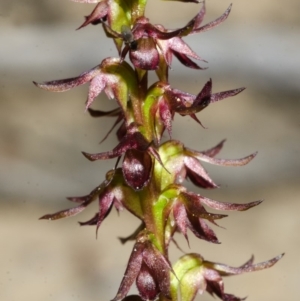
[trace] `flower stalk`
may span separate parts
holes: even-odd
[[[228,216],[223,211],[245,211],[260,204],[261,200],[243,204],[220,202],[188,190],[185,186],[186,179],[204,190],[218,188],[200,162],[223,166],[242,166],[249,163],[256,155],[255,153],[240,159],[221,159],[216,157],[223,147],[225,140],[205,151],[192,150],[179,141],[172,138],[172,124],[175,114],[189,116],[203,127],[196,115],[212,104],[242,92],[244,88],[233,89],[221,92],[213,92],[212,80],[208,79],[197,95],[176,89],[169,84],[169,71],[174,57],[186,67],[201,70],[207,69],[198,65],[195,60],[207,63],[184,42],[184,36],[201,33],[216,27],[226,20],[231,10],[232,5],[218,18],[202,26],[206,10],[205,3],[201,3],[199,11],[186,25],[174,30],[169,30],[158,24],[152,24],[145,14],[146,0],[71,0],[80,3],[96,3],[95,8],[78,29],[91,25],[101,25],[108,38],[113,38],[117,51],[117,56],[103,59],[100,64],[76,77],[33,84],[45,90],[55,92],[64,92],[81,85],[89,83],[89,89],[85,107],[92,117],[114,117],[115,121],[113,127],[104,138],[117,126],[118,144],[111,150],[93,154],[84,151],[83,154],[89,161],[115,159],[114,168],[106,173],[106,178],[91,192],[84,196],[67,198],[78,206],[51,214],[44,215],[41,219],[53,220],[77,215],[93,202],[98,201],[98,212],[88,221],[80,222],[80,226],[95,225],[97,231],[114,206],[118,211],[126,209],[141,221],[141,226],[130,236],[120,239],[123,244],[131,239],[135,241],[123,279],[113,301],[123,300],[168,300],[177,301],[179,294],[182,301],[193,301],[197,293],[201,294],[205,291],[225,301],[235,301],[244,299],[225,293],[222,277],[260,270],[270,267],[280,259],[282,255],[255,265],[252,258],[243,265],[237,268],[205,260],[201,254],[193,253],[185,254],[172,264],[169,259],[169,247],[176,232],[182,233],[188,243],[188,229],[200,240],[217,244],[219,243],[216,232],[209,226]],[[94,110],[92,106],[98,95],[103,91],[110,100],[115,100],[117,107],[107,112]],[[156,72],[157,81],[149,87],[148,80],[148,72]],[[135,281],[139,295],[127,295]],[[176,0],[183,2],[199,3],[195,0]],[[209,212],[207,208],[222,211],[218,213]],[[166,131],[169,139],[162,139]]]

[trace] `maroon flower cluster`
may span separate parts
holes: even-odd
[[[242,166],[248,163],[255,157],[256,153],[237,160],[215,158],[223,147],[224,140],[212,148],[201,152],[189,148],[179,141],[172,139],[172,124],[175,113],[184,116],[189,116],[202,125],[196,114],[211,104],[240,93],[244,88],[212,93],[212,79],[207,80],[197,96],[171,87],[169,80],[169,71],[174,56],[186,67],[203,70],[194,60],[205,61],[192,50],[183,40],[184,36],[203,32],[214,28],[226,20],[231,10],[231,5],[218,19],[201,26],[205,15],[205,5],[204,1],[195,17],[179,29],[169,30],[161,25],[153,24],[143,15],[147,0],[72,0],[81,3],[98,3],[92,12],[78,30],[88,25],[102,25],[106,35],[114,40],[119,57],[108,57],[94,68],[76,77],[34,84],[42,89],[55,92],[63,92],[84,84],[89,83],[89,89],[85,108],[94,117],[114,117],[115,121],[112,128],[104,138],[119,124],[117,131],[118,143],[112,150],[93,154],[82,152],[85,157],[92,161],[98,160],[115,159],[114,168],[107,173],[105,180],[86,196],[67,198],[78,206],[51,214],[44,215],[41,219],[54,220],[79,214],[94,201],[98,201],[98,211],[89,221],[79,222],[81,226],[94,225],[98,229],[113,207],[118,211],[126,209],[141,221],[141,225],[132,235],[121,239],[121,243],[136,240],[125,273],[117,293],[113,301],[124,300],[168,300],[177,301],[179,294],[182,301],[193,301],[197,292],[201,294],[205,291],[225,301],[237,301],[242,299],[224,292],[223,276],[233,275],[265,269],[275,264],[283,255],[258,264],[253,264],[253,257],[239,268],[233,268],[225,265],[204,260],[202,255],[193,253],[184,255],[172,265],[169,259],[169,246],[176,232],[180,233],[188,240],[188,229],[198,238],[213,243],[220,243],[210,224],[217,225],[217,221],[228,215],[210,212],[206,208],[223,211],[244,211],[260,204],[261,200],[243,204],[237,204],[212,200],[198,193],[188,191],[184,185],[187,179],[201,189],[212,189],[218,187],[203,166],[202,162],[223,166]],[[116,101],[117,107],[107,112],[91,109],[92,105],[102,91],[108,98]],[[148,72],[153,70],[157,73],[157,80],[153,85],[148,85]],[[126,296],[135,281],[139,295]],[[169,133],[169,140],[161,141],[165,130]],[[191,0],[176,0],[183,2],[199,2]],[[128,54],[130,63],[125,62]]]

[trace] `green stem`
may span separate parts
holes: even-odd
[[[158,187],[156,187],[154,179],[152,174],[151,180],[148,185],[141,193],[141,201],[144,219],[146,227],[149,232],[153,233],[154,237],[153,238],[153,242],[162,254],[165,254],[165,237],[164,230],[165,224],[163,216],[164,202],[161,202],[159,198],[159,192]]]

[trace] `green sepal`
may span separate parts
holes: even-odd
[[[147,0],[127,0],[128,3],[130,3],[131,11],[131,21],[133,25],[137,19],[143,16],[144,16],[145,9],[147,2]]]
[[[121,29],[122,25],[126,25],[130,27],[131,27],[131,19],[130,10],[127,5],[127,1],[121,0],[113,0],[115,1],[110,1],[110,7],[108,15],[108,19],[110,27],[115,31],[119,33],[121,32]],[[123,44],[123,40],[119,38],[115,38],[114,41],[119,52],[120,53]]]
[[[142,107],[143,121],[144,126],[147,130],[147,136],[148,140],[152,140],[155,138],[154,135],[155,116],[156,106],[158,98],[164,94],[164,86],[158,82],[151,86],[148,91],[144,102]]]
[[[137,217],[143,220],[143,213],[141,205],[140,196],[140,195],[135,192],[132,188],[126,185],[122,171],[119,167],[115,172],[114,177],[110,184],[110,185],[118,195],[120,195],[122,199],[122,205],[129,211]]]
[[[175,140],[169,140],[162,144],[159,149],[159,153],[161,157],[162,161],[166,166],[171,159],[172,161],[172,158],[177,156],[183,154],[184,148],[183,144],[179,141]]]
[[[193,253],[182,256],[173,266],[174,274],[171,273],[170,290],[172,301],[178,301],[178,292],[180,292],[180,299],[183,301],[190,301],[194,299],[195,295],[199,289],[198,285],[196,288],[193,284],[199,280],[201,280],[201,268],[203,264],[203,258],[198,254]]]
[[[143,214],[141,206],[141,204],[139,196],[132,188],[128,187],[124,187],[123,186],[122,191],[125,197],[124,201],[124,205],[126,208],[128,210],[136,216],[142,220],[143,220]]]
[[[117,32],[121,34],[121,29],[124,24],[130,28],[135,24],[136,19],[144,15],[145,7],[147,0],[115,0],[110,2],[110,8],[108,14],[109,24],[112,29]],[[123,40],[119,38],[115,38],[114,41],[119,52],[120,53],[123,44]]]
[[[162,191],[167,187],[174,182],[176,175],[176,170],[181,168],[183,163],[182,156],[184,148],[182,143],[178,141],[174,140],[169,140],[161,145],[159,149],[159,154],[163,163],[165,168],[155,162],[155,177],[159,184]]]
[[[168,82],[168,75],[169,67],[161,51],[159,51],[159,65],[157,69],[155,71],[160,81],[164,82]]]
[[[101,65],[101,71],[114,76],[113,83],[111,84],[111,88],[117,100],[125,115],[128,114],[127,109],[127,103],[129,99],[136,99],[137,97],[138,84],[136,78],[135,73],[131,66],[127,62],[123,61],[121,64],[119,59],[113,58],[108,58],[103,61]]]
[[[159,197],[157,201],[152,205],[153,214],[155,221],[156,236],[159,237],[159,241],[164,242],[165,223],[166,223],[165,216],[164,212],[165,212],[167,205],[168,207],[169,200],[163,197]],[[161,252],[164,252],[164,244],[163,242],[163,246],[160,249]]]

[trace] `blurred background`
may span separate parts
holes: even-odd
[[[37,301],[110,300],[114,297],[123,274],[133,243],[122,246],[116,237],[130,235],[140,222],[127,213],[122,211],[119,217],[114,210],[100,228],[97,241],[94,227],[79,227],[77,222],[89,219],[97,210],[96,204],[75,218],[51,222],[37,220],[42,215],[71,207],[65,196],[85,195],[102,182],[106,171],[114,166],[115,160],[91,163],[82,156],[81,151],[94,152],[109,150],[117,143],[113,134],[99,146],[99,142],[114,122],[108,118],[100,120],[91,118],[83,111],[88,85],[63,93],[54,94],[38,89],[31,83],[75,76],[99,64],[106,56],[117,56],[112,40],[105,40],[101,26],[91,26],[75,31],[95,6],[63,0],[0,0],[0,167],[0,299],[4,301]],[[202,150],[212,147],[226,137],[227,141],[220,157],[229,158],[243,157],[255,151],[260,153],[248,166],[238,168],[205,166],[215,181],[222,186],[218,190],[203,192],[188,184],[189,188],[219,201],[248,202],[259,199],[266,200],[260,206],[246,212],[234,213],[219,223],[227,229],[215,228],[222,245],[214,245],[197,240],[190,234],[191,251],[180,236],[175,237],[186,252],[199,252],[208,260],[239,266],[254,253],[256,262],[265,261],[285,251],[285,257],[271,269],[225,279],[225,291],[252,301],[299,301],[300,201],[300,143],[299,139],[300,119],[300,54],[300,2],[296,0],[278,1],[240,0],[234,2],[229,19],[219,27],[211,31],[186,38],[195,52],[208,61],[209,70],[197,71],[185,68],[174,60],[169,80],[175,88],[197,94],[208,79],[213,78],[213,92],[247,86],[242,94],[209,107],[197,116],[208,129],[203,129],[190,118],[176,116],[173,128],[173,138],[182,140],[191,148]],[[160,23],[171,29],[185,25],[200,9],[200,5],[150,0],[146,12],[153,23]],[[207,14],[205,23],[215,19],[225,11],[231,1],[206,0]],[[94,108],[112,109],[116,104],[102,96],[97,99]],[[182,254],[172,246],[172,261]],[[198,300],[213,300],[208,294]]]

